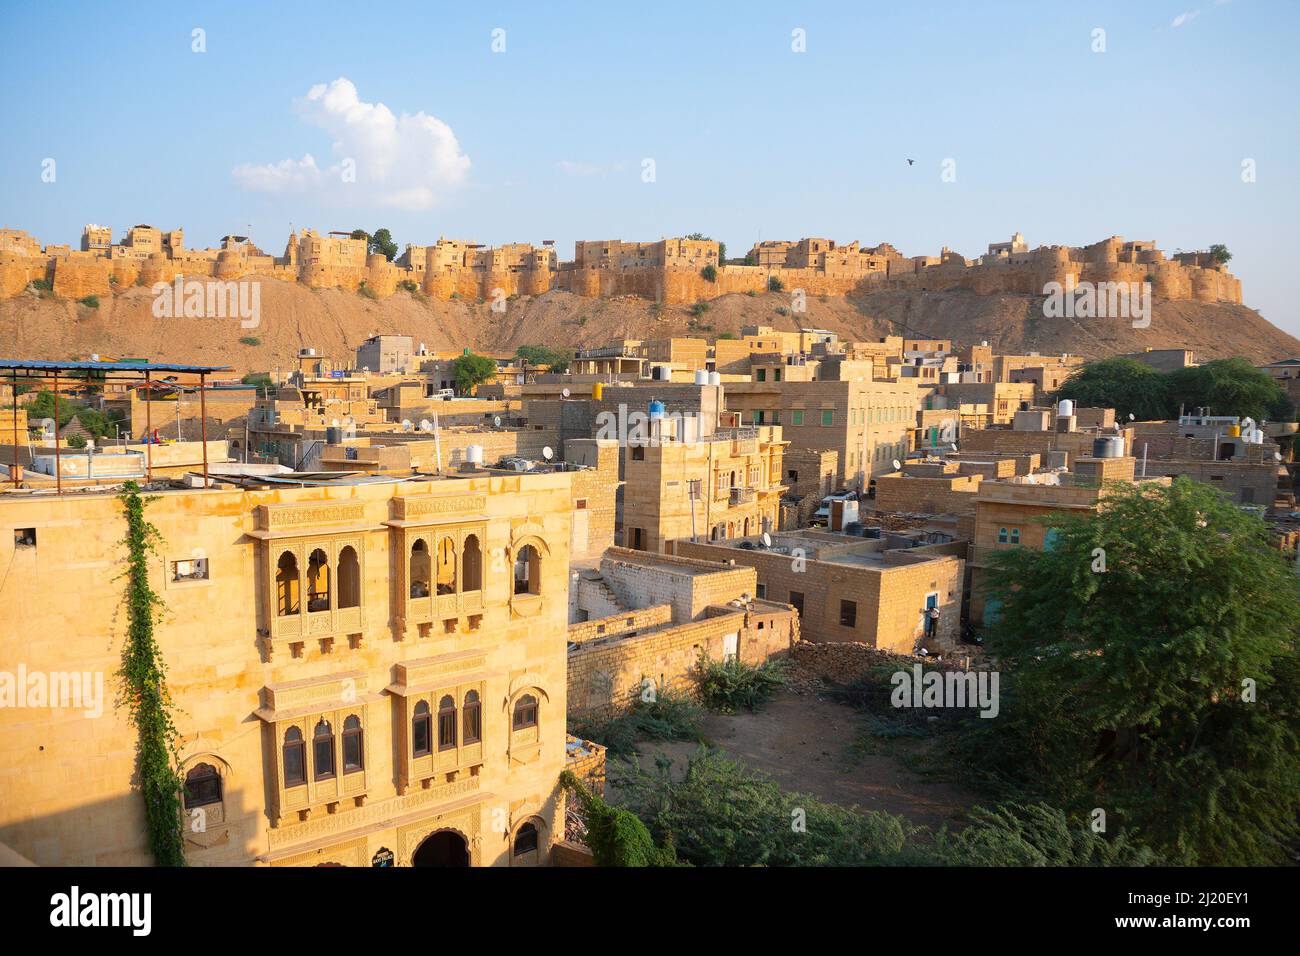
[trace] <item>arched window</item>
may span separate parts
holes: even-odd
[[[540,557],[536,548],[532,545],[525,545],[518,550],[514,567],[514,594],[538,594],[540,582]]]
[[[482,589],[482,556],[479,541],[476,535],[471,534],[467,536],[464,543],[462,581],[462,587],[464,591],[477,591]]]
[[[412,720],[412,735],[413,753],[415,757],[426,756],[431,753],[431,718],[429,704],[424,700],[417,702]]]
[[[516,731],[536,727],[538,723],[538,701],[533,695],[525,694],[517,700],[514,708],[512,728]]]
[[[437,558],[437,594],[451,594],[456,593],[457,561],[455,542],[451,537],[444,536],[439,540]]]
[[[342,738],[343,750],[343,768],[345,773],[362,770],[364,754],[362,726],[358,716],[350,715],[345,720]]]
[[[213,765],[206,763],[199,763],[187,773],[184,784],[184,808],[189,809],[219,803],[222,799],[222,784],[220,775]]]
[[[305,746],[302,732],[297,726],[289,728],[285,734],[282,750],[283,754],[284,784],[285,788],[306,784]]]
[[[428,597],[430,593],[430,558],[427,546],[423,539],[417,539],[412,546],[410,561],[410,598]]]
[[[339,556],[338,577],[338,608],[348,608],[360,606],[360,572],[358,556],[353,546],[345,546],[340,552]]]
[[[537,851],[539,843],[539,835],[537,827],[532,821],[524,823],[517,829],[514,840],[513,853],[515,857],[523,856]]]
[[[471,689],[465,696],[462,711],[462,739],[464,744],[470,744],[479,742],[481,738],[481,708],[479,694]]]
[[[286,551],[278,559],[276,579],[277,597],[277,616],[284,616],[300,613],[299,592],[300,588],[299,573],[296,556],[292,552]]]
[[[330,604],[330,571],[327,554],[321,549],[315,549],[310,555],[308,567],[308,612],[329,610]]]
[[[334,736],[330,724],[322,718],[315,727],[313,737],[313,755],[314,779],[318,780],[329,779],[335,777]]]
[[[454,699],[448,695],[441,698],[438,711],[438,747],[440,751],[454,749],[457,741],[456,720],[456,711]]]

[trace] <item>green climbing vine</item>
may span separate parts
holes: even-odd
[[[183,786],[179,771],[178,734],[170,712],[171,702],[165,679],[165,667],[153,632],[164,603],[149,583],[148,559],[161,535],[145,518],[144,511],[149,500],[141,498],[139,485],[129,480],[119,495],[126,518],[127,532],[123,543],[128,551],[125,594],[129,628],[118,675],[121,680],[119,703],[127,705],[131,722],[137,730],[138,781],[144,799],[150,847],[156,863],[161,866],[186,866],[183,845],[181,793]]]

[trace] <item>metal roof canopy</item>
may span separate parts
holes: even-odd
[[[207,374],[220,371],[228,371],[232,368],[228,366],[204,366],[167,363],[105,362],[74,361],[64,362],[0,359],[0,370],[63,371],[78,371],[153,372],[157,371],[196,374]]]
[[[18,383],[53,379],[56,429],[55,447],[55,477],[57,493],[62,494],[61,451],[57,431],[60,415],[60,373],[92,372],[133,374],[151,386],[153,373],[172,373],[197,375],[199,379],[201,438],[203,450],[203,479],[205,488],[209,487],[207,443],[206,376],[215,372],[230,371],[230,366],[206,366],[169,363],[76,361],[62,362],[31,360],[0,359],[0,373],[8,373],[7,377],[13,386],[13,458],[10,474],[15,490],[19,487]],[[146,420],[146,482],[152,481],[152,445],[147,440],[152,431],[151,412],[152,402],[145,402]],[[102,381],[109,381],[107,374]]]

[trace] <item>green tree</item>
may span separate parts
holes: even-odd
[[[456,390],[463,395],[469,395],[479,385],[495,376],[497,369],[496,362],[491,358],[474,354],[467,351],[452,361],[452,369]]]
[[[716,268],[711,264],[704,267],[701,271],[701,276],[707,281],[711,283],[716,281],[718,273]]]
[[[1212,244],[1209,249],[1209,253],[1212,261],[1218,265],[1224,265],[1232,259],[1232,254],[1224,244]]]
[[[548,346],[534,345],[525,345],[519,347],[516,352],[516,356],[530,365],[536,367],[544,367],[547,371],[561,373],[566,372],[573,357],[573,350],[555,349]]]
[[[1169,403],[1166,377],[1151,367],[1135,360],[1126,358],[1112,358],[1086,364],[1072,374],[1055,394],[1056,399],[1071,399],[1085,407],[1114,407],[1120,419],[1126,419],[1130,413],[1140,420],[1157,420],[1167,417]]]
[[[1211,361],[1201,365],[1172,371],[1166,376],[1170,414],[1175,413],[1180,405],[1189,410],[1198,407],[1209,407],[1215,415],[1249,416],[1255,419],[1291,420],[1295,409],[1277,382],[1241,357]]]
[[[383,254],[387,260],[391,261],[398,255],[398,247],[388,228],[381,228],[368,238],[368,253],[373,254]]]
[[[719,265],[725,265],[726,259],[726,243],[719,241],[718,262]]]
[[[1240,510],[1210,486],[1179,478],[1169,487],[1110,485],[1095,517],[1063,513],[1044,520],[1055,530],[1047,551],[1017,548],[996,553],[988,592],[1002,607],[987,643],[1002,672],[1001,719],[968,722],[969,735],[957,748],[1020,789],[1078,814],[1105,809],[1110,827],[1125,829],[1172,863],[1229,865],[1283,863],[1298,832],[1296,793],[1300,793],[1300,658],[1295,611],[1300,604],[1300,580],[1274,545],[1262,520]]]
[[[1072,824],[1065,813],[1044,804],[1022,805],[1012,803],[992,808],[975,807],[970,813],[969,825],[954,833],[945,829],[936,834],[931,849],[923,851],[934,863],[951,866],[1147,866],[1157,863],[1156,854],[1122,833],[1110,839],[1082,824]]]

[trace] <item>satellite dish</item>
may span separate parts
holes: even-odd
[[[1129,420],[1131,421],[1135,420],[1135,414],[1131,412],[1130,412],[1128,416]]]
[[[340,423],[338,419],[334,418],[335,419],[331,419],[331,427],[339,427]]]
[[[1282,461],[1282,457],[1279,452],[1275,452],[1274,455],[1276,461],[1280,462]]]
[[[403,419],[401,423],[401,427],[403,431],[411,431],[413,428],[413,423],[408,419]]]
[[[950,445],[951,450],[955,452],[956,451],[958,451],[958,446],[954,443]]]
[[[419,423],[419,429],[424,432],[430,432],[433,428],[432,422],[427,419],[421,419]]]
[[[751,594],[747,591],[740,594],[740,600],[745,603],[749,603],[751,599]]]
[[[772,541],[770,534],[766,532],[762,532],[761,539],[765,547],[771,547]]]
[[[901,470],[901,464],[898,459],[893,459],[892,463],[895,470]]]
[[[493,420],[494,427],[501,427],[502,421],[500,416],[495,416]]]
[[[571,394],[570,390],[566,387],[562,389],[562,397],[569,398]]]
[[[542,451],[543,458],[548,461],[552,459],[554,455],[554,450],[549,446],[545,446]]]

